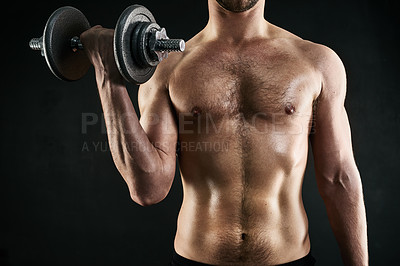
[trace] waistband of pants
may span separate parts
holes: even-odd
[[[206,264],[191,260],[181,256],[174,249],[171,266],[210,266],[210,264]],[[307,255],[297,260],[282,264],[279,264],[279,266],[313,266],[316,262],[315,258],[311,255],[311,250]]]

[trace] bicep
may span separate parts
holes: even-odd
[[[339,170],[346,163],[353,161],[353,153],[352,148],[350,127],[346,111],[344,107],[336,108],[328,110],[320,106],[323,104],[319,101],[319,109],[314,122],[314,131],[310,138],[317,172],[322,172]]]
[[[327,48],[320,64],[322,79],[322,87],[317,102],[314,119],[314,132],[310,136],[311,143],[314,157],[317,178],[330,179],[350,169],[355,169],[355,165],[352,147],[350,126],[346,110],[344,104],[346,93],[346,74],[343,64],[337,55],[331,50]]]
[[[138,97],[140,113],[141,114],[140,123],[147,135],[150,141],[154,146],[168,156],[175,158],[177,138],[177,123],[167,88],[161,86],[150,80],[148,83],[141,85]]]

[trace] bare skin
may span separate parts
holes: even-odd
[[[110,146],[115,164],[128,185],[132,199],[143,206],[155,204],[165,198],[169,191],[174,177],[176,158],[179,159],[184,194],[175,241],[175,248],[178,254],[192,260],[213,265],[276,265],[296,260],[308,254],[310,247],[307,218],[302,201],[301,190],[307,158],[309,140],[313,150],[318,188],[325,204],[330,222],[340,248],[344,265],[368,265],[366,220],[361,181],[353,156],[350,129],[344,105],[346,86],[345,70],[338,56],[329,48],[302,39],[265,21],[263,16],[265,1],[261,0],[246,12],[231,12],[223,8],[214,0],[209,0],[210,19],[208,25],[187,43],[187,50],[182,54],[173,54],[159,65],[155,74],[150,81],[139,88],[140,122],[134,110],[123,81],[116,68],[112,54],[112,30],[95,27],[81,35],[81,39],[96,70],[96,79],[105,116]],[[177,142],[180,147],[178,158],[176,152]]]

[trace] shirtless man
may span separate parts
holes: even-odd
[[[179,216],[174,248],[176,252],[172,265],[203,265],[198,263],[217,265],[275,265],[293,262],[287,265],[314,265],[314,260],[310,254],[310,243],[307,218],[302,201],[302,185],[310,139],[314,156],[317,183],[345,265],[368,265],[366,218],[360,177],[353,156],[349,123],[344,106],[346,87],[345,70],[339,57],[329,48],[302,39],[264,20],[265,0],[209,0],[209,21],[206,27],[189,41],[184,54],[173,54],[159,65],[153,78],[139,88],[139,105],[142,116],[139,121],[127,92],[124,82],[115,65],[112,50],[113,31],[97,26],[82,34],[81,39],[95,68],[96,78],[107,127],[110,146],[114,162],[129,187],[131,198],[140,205],[147,206],[162,201],[168,193],[174,178],[176,158],[179,160],[184,196]]]

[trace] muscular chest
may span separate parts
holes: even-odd
[[[319,88],[319,82],[311,67],[301,56],[294,52],[274,46],[258,46],[232,51],[228,49],[209,50],[205,49],[188,54],[182,61],[176,69],[170,84],[170,93],[172,102],[178,114],[206,115],[215,119],[221,118],[234,119],[240,117],[248,121],[261,117],[266,121],[272,121],[278,119],[284,119],[298,115],[305,115],[311,113],[312,104]]]

